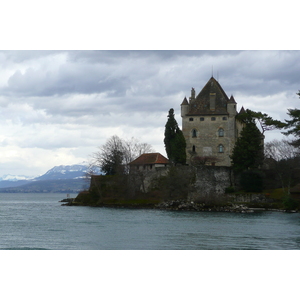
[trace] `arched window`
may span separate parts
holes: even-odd
[[[193,129],[192,132],[192,137],[195,138],[197,137],[197,133],[196,129]]]
[[[224,147],[221,143],[218,147],[218,152],[220,153],[224,153]]]
[[[221,127],[218,131],[218,136],[220,137],[224,137],[224,131]]]

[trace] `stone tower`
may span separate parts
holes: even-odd
[[[206,164],[210,164],[220,166],[231,166],[231,161],[230,156],[238,136],[242,128],[242,124],[235,119],[237,113],[236,102],[232,95],[229,99],[221,86],[215,78],[211,77],[198,95],[196,97],[195,89],[192,87],[191,96],[188,101],[185,97],[181,105],[182,128],[183,134],[186,140],[187,148],[187,163],[192,156],[197,156],[204,160],[207,159]]]

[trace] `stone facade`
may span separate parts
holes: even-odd
[[[220,166],[231,166],[230,156],[236,141],[242,129],[242,124],[235,118],[238,113],[235,100],[232,95],[229,99],[220,85],[212,76],[200,93],[196,97],[195,89],[192,87],[191,96],[188,101],[185,97],[181,105],[182,128],[183,134],[186,140],[187,162],[190,163],[191,157],[196,156],[203,158],[209,158],[209,164]],[[245,110],[242,108],[240,112]]]

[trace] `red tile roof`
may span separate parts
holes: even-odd
[[[143,154],[136,159],[129,164],[131,165],[142,165],[161,164],[169,164],[169,160],[159,153],[147,153]]]

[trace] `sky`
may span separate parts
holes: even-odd
[[[14,0],[4,3],[0,22],[2,33],[0,43],[0,90],[0,177],[6,174],[36,176],[43,174],[54,166],[74,164],[89,160],[113,134],[125,139],[133,137],[149,144],[157,151],[165,155],[163,140],[165,126],[169,109],[174,108],[177,122],[181,127],[180,105],[184,97],[189,97],[192,86],[199,93],[212,75],[217,79],[229,97],[234,96],[238,106],[264,112],[276,119],[285,120],[288,108],[299,107],[299,98],[296,94],[299,89],[300,51],[297,43],[298,17],[294,0],[272,4],[272,14],[268,2],[255,0],[241,4],[231,0],[227,1],[203,2],[188,0],[183,3],[177,2],[170,5],[169,1],[151,1],[151,5],[132,0],[126,2],[117,0],[102,2],[92,0],[80,1],[54,0],[45,5],[33,0],[23,1]],[[266,141],[283,137],[280,131],[266,133]]]
[[[113,134],[125,139],[133,137],[152,145],[155,151],[165,154],[163,141],[165,125],[169,109],[174,108],[176,121],[181,127],[180,105],[184,97],[188,98],[192,87],[199,93],[212,75],[217,79],[229,97],[233,95],[237,103],[238,110],[242,107],[266,113],[276,119],[283,120],[288,118],[286,109],[300,107],[299,98],[296,94],[299,90],[300,51],[294,50],[258,50],[243,51],[233,50],[179,50],[72,50],[68,51],[42,50],[17,50],[13,51],[5,50],[0,52],[0,111],[1,115],[0,136],[0,176],[6,174],[36,176],[44,173],[54,166],[73,164],[89,161],[92,156]],[[285,138],[279,130],[265,133],[266,141]]]
[[[29,1],[10,0],[2,3],[1,27],[0,52],[0,176],[7,174],[34,176],[43,174],[54,166],[84,162],[111,136],[115,134],[123,138],[137,138],[152,145],[155,150],[164,154],[163,134],[169,108],[174,108],[177,121],[181,126],[180,105],[184,97],[189,97],[192,86],[199,93],[213,73],[229,97],[234,96],[238,106],[264,112],[275,118],[285,120],[288,108],[299,107],[299,99],[296,94],[300,88],[299,75],[300,66],[298,6],[295,0],[273,2],[257,0],[247,1],[183,1],[173,2],[161,0],[154,1],[68,1],[64,0],[40,1]],[[224,269],[238,284],[237,293],[231,293],[231,298],[239,300],[245,279],[252,279],[255,271],[248,268],[231,268],[235,261],[251,262],[254,267],[258,261],[264,264],[271,258],[267,276],[271,285],[278,276],[278,264],[274,273],[273,260],[286,262],[279,269],[281,273],[291,273],[290,266],[295,267],[296,256],[289,255],[290,263],[273,253],[267,252],[264,258],[255,256],[254,262],[247,256],[236,260],[236,252],[230,261],[231,269],[227,267],[228,253],[222,252],[207,254],[211,259],[203,271],[203,261],[199,266],[204,274],[210,274],[212,269]],[[140,273],[144,281],[151,280],[157,275],[147,271],[147,262],[163,272],[168,283],[173,284],[179,273],[192,274],[198,268],[196,255],[184,256],[185,266],[176,266],[177,272],[165,273],[169,266],[164,263],[170,256],[169,251],[163,261],[157,252],[154,260],[149,257],[136,267],[132,262],[136,261],[136,253],[132,253],[128,279]],[[43,259],[43,267],[49,260],[49,267],[58,262],[61,271],[69,258],[71,267],[75,259],[68,252],[61,261],[61,252],[55,260]],[[40,269],[31,267],[30,281],[43,279],[42,284],[56,277],[48,272],[37,278],[34,274],[40,274]],[[105,270],[110,271],[115,258],[101,252]],[[181,277],[180,281],[185,293],[195,291],[190,288],[191,276]],[[279,131],[266,132],[266,141],[283,137]],[[86,270],[86,257],[83,265],[76,256],[76,268],[87,273],[95,270]],[[76,299],[88,291],[82,283],[82,293],[75,289]],[[204,284],[213,288],[209,275]],[[137,293],[130,296],[135,299],[140,299],[140,289]],[[20,255],[19,265],[29,260]],[[11,260],[4,259],[5,263],[17,260],[15,253]],[[173,298],[183,297],[176,289]],[[92,262],[99,260],[99,255],[95,252]],[[211,296],[211,289],[207,288],[203,293]],[[225,290],[231,283],[223,280]],[[265,295],[270,297],[270,289],[266,289]],[[224,296],[224,289],[220,288],[220,296]],[[169,296],[170,291],[168,287],[164,294]],[[6,270],[11,271],[11,262]],[[74,274],[67,273],[65,278]]]

